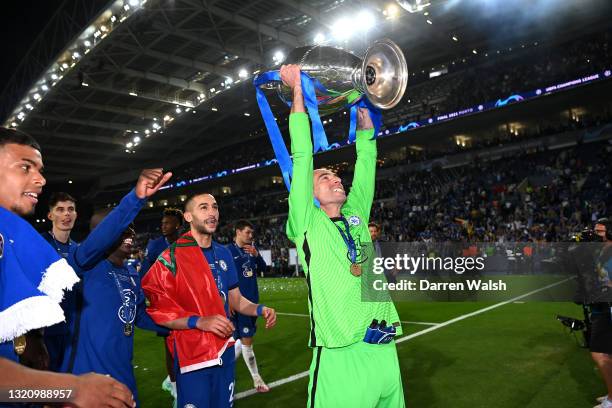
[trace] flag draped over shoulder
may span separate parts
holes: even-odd
[[[17,215],[0,207],[0,342],[9,341],[34,329],[50,326],[65,320],[64,313],[60,305],[64,295],[64,290],[70,290],[80,279],[65,260],[46,242],[30,224]]]
[[[181,318],[196,316],[226,315],[223,303],[209,265],[201,249],[189,231],[182,236],[161,254],[142,280],[142,287],[149,301],[148,313],[156,323],[162,325],[167,322]],[[178,359],[181,374],[203,368],[221,364],[221,356],[226,349],[234,343],[234,338],[221,338],[211,332],[207,332],[196,329],[173,330],[167,338],[167,343],[170,350]]]

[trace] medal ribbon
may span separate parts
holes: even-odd
[[[340,233],[348,249],[347,255],[348,255],[350,260],[352,264],[356,264],[357,258],[357,251],[355,242],[350,234],[350,228],[348,222],[344,216],[340,217],[344,225],[346,231],[343,231],[341,227],[334,223],[334,224]]]
[[[127,309],[129,306],[129,302],[126,302],[126,301],[123,295],[123,288],[114,270],[113,269],[110,273],[113,277],[119,294],[122,306],[125,306]],[[134,316],[131,320],[127,322],[122,322],[129,324],[134,324],[133,323],[135,319],[135,313]]]
[[[209,265],[214,279],[217,286],[218,291],[221,298],[225,302],[224,298],[225,300],[224,294],[222,289],[223,285],[223,283],[220,276],[220,272],[216,269],[221,267],[220,266],[214,249],[214,244],[211,243],[211,245],[210,249],[212,250],[212,254],[214,259],[214,261],[213,265]]]

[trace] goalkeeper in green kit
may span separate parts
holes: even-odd
[[[392,301],[368,302],[362,300],[360,247],[372,245],[368,229],[369,216],[374,194],[377,151],[372,121],[367,109],[359,109],[356,141],[357,157],[353,182],[348,198],[338,175],[327,169],[313,170],[313,146],[311,138],[309,119],[305,112],[299,65],[285,65],[279,70],[282,81],[293,90],[293,101],[289,122],[293,163],[293,175],[289,197],[289,213],[286,231],[289,239],[294,242],[307,278],[311,331],[308,345],[314,349],[310,372],[308,408],[405,407],[399,364],[393,336],[401,334],[400,321]],[[315,205],[315,197],[321,206]]]

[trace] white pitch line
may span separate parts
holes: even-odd
[[[494,309],[527,297],[542,291],[560,285],[574,278],[568,278],[546,286],[508,300],[475,311],[449,320],[432,327],[423,330],[403,337],[397,340],[395,344],[398,344],[408,340],[422,335],[457,322]]]
[[[560,285],[574,278],[568,278],[546,286],[516,297],[512,299],[495,304],[458,317],[454,318],[410,335],[404,336],[396,340],[396,344],[398,344],[441,328],[474,316],[525,298],[542,291]],[[309,371],[304,371],[283,379],[278,380],[268,384],[271,389],[309,376]],[[251,389],[239,393],[235,395],[235,399],[241,399],[253,395],[257,393],[256,389]],[[295,314],[291,313],[277,313],[277,315],[287,315],[304,316],[308,317],[308,315]]]
[[[427,322],[415,321],[401,321],[401,323],[412,324],[423,325],[434,326],[440,324],[440,323]],[[284,312],[278,312],[275,314],[280,315],[290,316],[303,317],[311,317],[307,314],[288,313]]]

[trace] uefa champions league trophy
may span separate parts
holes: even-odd
[[[302,72],[307,74],[323,86],[315,86],[319,115],[325,116],[343,109],[352,103],[360,96],[364,94],[372,105],[380,109],[390,109],[397,105],[401,99],[407,86],[408,72],[407,65],[402,51],[395,43],[388,39],[383,39],[375,42],[367,49],[362,59],[345,50],[328,46],[308,46],[296,48],[290,52],[283,64],[299,64]],[[277,89],[280,97],[286,102],[291,102],[291,90],[277,81],[264,87]]]
[[[382,120],[380,109],[391,109],[399,103],[406,89],[408,74],[407,65],[401,49],[391,40],[383,39],[374,42],[366,51],[362,59],[345,50],[329,46],[306,46],[297,48],[290,52],[283,64],[298,64],[301,70],[304,102],[311,120],[314,151],[327,150],[329,146],[320,117],[331,114],[346,108],[350,108],[350,119],[349,142],[354,141],[358,106],[369,109],[375,128],[375,138],[380,128]],[[275,119],[263,90],[276,90],[282,100],[289,105],[291,104],[291,90],[281,83],[279,70],[262,73],[255,77],[253,83],[256,89],[257,101],[286,185],[289,189],[292,170],[292,162]]]

